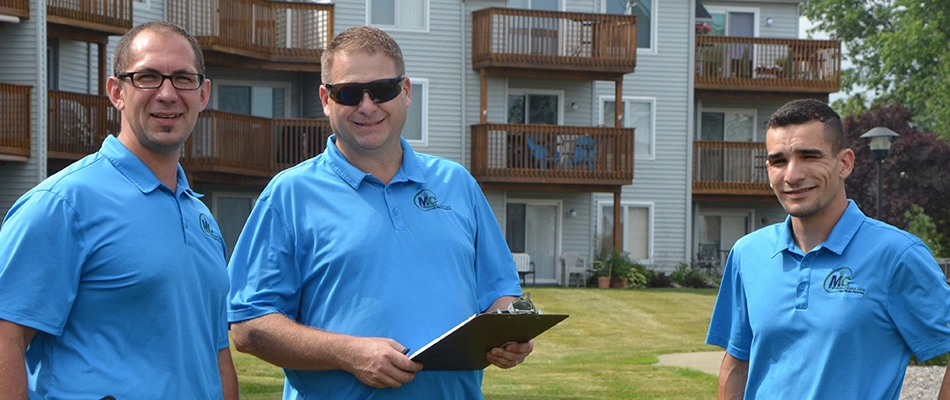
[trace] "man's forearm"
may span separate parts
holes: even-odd
[[[257,318],[232,324],[231,331],[235,346],[240,351],[254,355],[266,361],[283,368],[306,370],[326,370],[341,369],[338,359],[332,355],[332,351],[339,351],[342,346],[333,344],[337,340],[342,340],[344,336],[301,325],[281,314],[269,314]]]
[[[945,371],[945,373],[940,390],[938,396],[938,400],[950,400],[950,366],[948,366]]]
[[[222,387],[223,396],[224,400],[238,400],[239,396],[238,380],[231,355],[230,348],[226,348],[218,351],[218,364]]]
[[[25,354],[27,346],[35,335],[36,330],[0,319],[0,393],[4,398],[17,399],[27,399],[27,379],[25,363]]]
[[[720,370],[719,381],[718,400],[741,400],[744,396],[744,392],[748,376],[748,368],[749,362],[746,360],[739,360],[726,353],[723,359]]]

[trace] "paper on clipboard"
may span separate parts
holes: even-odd
[[[413,353],[409,358],[422,363],[424,370],[477,370],[486,368],[490,363],[485,355],[490,349],[510,343],[521,343],[532,339],[567,318],[568,314],[526,314],[504,313],[484,313],[473,315],[444,334]]]

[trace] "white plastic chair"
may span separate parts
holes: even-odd
[[[574,252],[566,252],[561,255],[562,275],[562,286],[567,287],[569,284],[573,275],[579,275],[577,281],[577,286],[580,287],[586,285],[586,281],[588,278],[589,271],[586,265],[586,261]]]
[[[512,253],[519,276],[522,282],[522,286],[525,286],[526,275],[532,275],[532,285],[536,284],[535,283],[535,277],[534,264],[530,260],[530,255],[526,253]]]

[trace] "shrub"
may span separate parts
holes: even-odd
[[[651,270],[647,269],[645,274],[647,279],[646,287],[651,288],[668,288],[673,286],[673,282],[671,278],[663,272]]]
[[[675,271],[672,273],[671,277],[672,281],[683,287],[692,288],[709,288],[713,287],[699,272],[688,265],[684,263],[680,263]]]

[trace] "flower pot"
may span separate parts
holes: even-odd
[[[628,280],[627,278],[623,278],[616,281],[611,282],[610,285],[613,288],[626,288],[627,286]]]
[[[598,277],[598,288],[609,288],[610,286],[610,278],[608,277]]]

